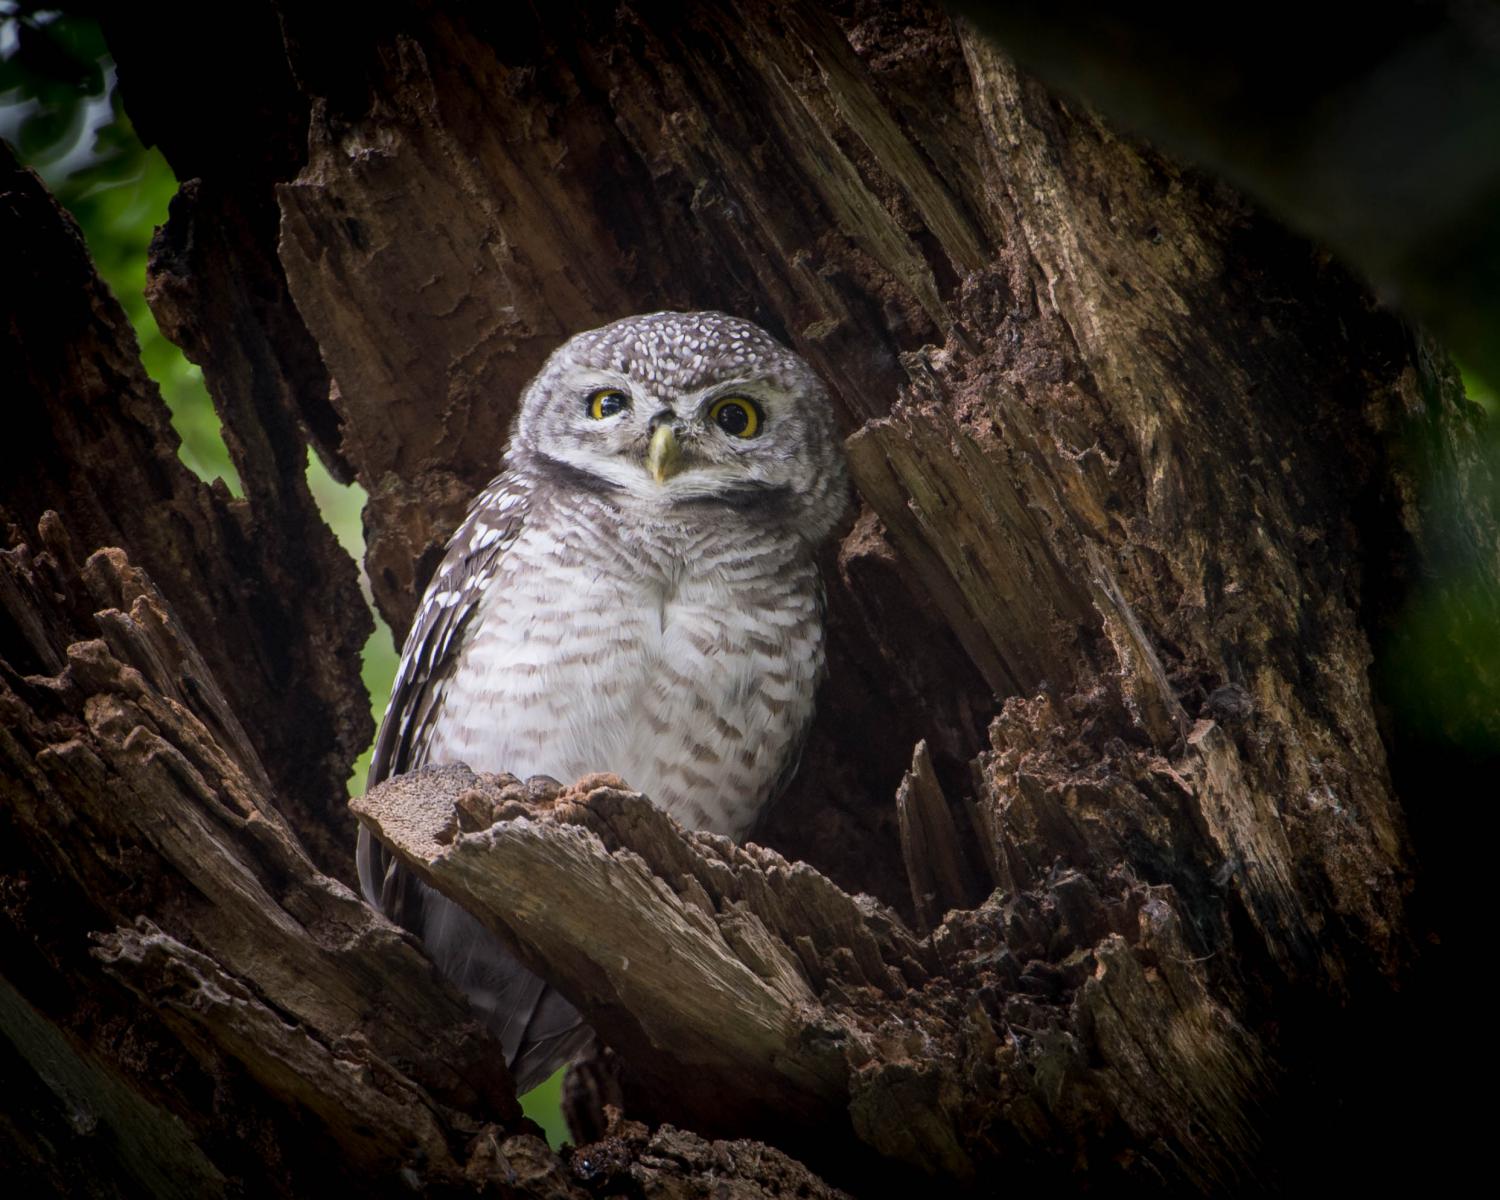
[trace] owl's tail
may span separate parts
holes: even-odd
[[[586,1049],[595,1036],[576,1009],[545,981],[522,966],[476,918],[407,871],[362,825],[356,855],[362,892],[370,904],[419,937],[438,969],[464,992],[476,1014],[501,1043],[519,1096],[531,1090]]]

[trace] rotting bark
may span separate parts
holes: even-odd
[[[1423,1077],[1371,1049],[1411,1017],[1424,926],[1408,902],[1419,876],[1386,757],[1405,743],[1370,687],[1372,647],[1446,535],[1496,558],[1496,517],[1482,493],[1441,533],[1400,436],[1416,426],[1431,458],[1471,457],[1475,427],[1449,369],[1333,264],[1219,185],[1173,165],[1026,79],[977,35],[922,4],[564,7],[501,19],[390,4],[356,28],[304,6],[245,3],[221,33],[200,13],[110,30],[130,111],[186,179],[153,259],[152,303],[206,371],[247,491],[241,504],[189,477],[119,315],[33,178],[4,174],[4,379],[25,382],[4,475],[3,670],[5,990],[0,1009],[26,1114],[0,1125],[5,1155],[40,1191],[299,1194],[324,1183],[524,1195],[695,1194],[716,1180],[749,1195],[905,1186],[915,1174],[979,1192],[1024,1183],[1218,1193],[1275,1188],[1313,1144],[1342,1173],[1392,1124],[1417,1151]],[[566,333],[659,307],[723,307],[776,329],[827,376],[848,437],[860,508],[829,565],[831,673],[796,785],[747,848],[681,833],[621,786],[595,784],[540,798],[477,784],[455,816],[450,775],[394,782],[364,804],[421,788],[450,844],[386,836],[439,886],[468,893],[519,951],[585,1007],[618,1049],[625,1115],[591,1114],[605,1138],[562,1160],[525,1131],[492,1056],[416,948],[345,890],[352,826],[334,803],[367,725],[355,677],[354,576],[312,514],[300,481],[303,444],[368,488],[369,569],[379,606],[401,631],[466,497],[491,475],[520,385]],[[206,122],[216,57],[254,80]],[[485,860],[526,864],[529,898]],[[681,950],[681,976],[651,955],[665,941]],[[641,941],[628,969],[606,951]]]
[[[1145,8],[1084,0],[1063,6],[1026,0],[949,0],[950,9],[965,14],[1047,82],[1102,108],[1122,125],[1240,185],[1299,230],[1326,242],[1409,315],[1428,325],[1463,360],[1493,380],[1500,376],[1500,346],[1493,334],[1500,317],[1500,225],[1496,202],[1500,179],[1500,17],[1490,5],[1408,3],[1386,4],[1376,19],[1353,26],[1338,7],[1314,8],[1288,0],[1221,5],[1209,22],[1194,5],[1165,3]]]
[[[248,493],[244,501],[233,500],[221,483],[208,488],[180,463],[168,412],[140,364],[133,331],[93,269],[76,227],[59,217],[43,185],[7,158],[1,161],[7,232],[0,282],[8,323],[0,354],[0,373],[14,430],[0,448],[0,515],[12,541],[31,539],[44,512],[57,512],[82,550],[119,545],[170,594],[193,643],[201,648],[206,675],[234,696],[233,713],[275,787],[279,806],[327,872],[345,874],[348,857],[339,804],[352,759],[371,738],[370,715],[359,684],[359,654],[373,624],[358,592],[357,573],[318,514],[304,479],[306,446],[285,414],[274,411],[288,385],[265,366],[274,333],[255,298],[259,282],[245,271],[200,308],[198,318],[214,330],[200,342],[187,338],[187,324],[170,318],[171,279],[164,270],[155,277],[161,324],[205,362],[227,413],[230,446]],[[197,240],[203,257],[222,265],[229,256],[223,247],[248,233],[228,220]],[[254,398],[259,405],[243,436],[236,436],[237,406]],[[25,653],[11,663],[25,673],[56,665]],[[303,352],[298,361],[317,379],[317,355]],[[192,189],[177,206],[198,198]]]
[[[178,618],[147,577],[114,548],[97,551],[81,564],[58,517],[48,513],[35,550],[23,543],[4,554],[8,649],[23,630],[31,650],[56,664],[51,672],[21,676],[8,669],[3,683],[5,823],[8,842],[6,971],[19,1011],[32,1008],[25,1034],[12,1027],[13,1051],[44,1084],[70,1073],[102,1076],[113,1094],[101,1102],[98,1084],[76,1084],[64,1127],[51,1132],[62,1154],[23,1162],[60,1191],[74,1190],[93,1168],[122,1186],[160,1191],[170,1162],[111,1162],[108,1139],[91,1138],[101,1120],[115,1135],[182,1143],[194,1168],[165,1191],[211,1195],[244,1187],[294,1191],[309,1161],[323,1155],[322,1179],[363,1178],[422,1163],[437,1184],[463,1176],[448,1143],[492,1120],[516,1122],[517,1110],[499,1057],[468,1018],[463,999],[439,985],[423,956],[345,886],[319,872],[273,805],[266,775]],[[278,1143],[276,1155],[253,1164],[254,1142],[269,1135]],[[212,1093],[220,1100],[197,1112],[194,1096]],[[215,1139],[227,1139],[228,1154],[208,1152]]]
[[[1086,877],[1070,871],[1050,888],[1065,912],[1039,911],[1025,899],[954,912],[930,938],[917,939],[889,909],[844,893],[810,867],[711,835],[688,834],[613,777],[592,777],[569,789],[447,766],[382,783],[355,810],[428,881],[459,901],[592,1015],[635,1086],[656,1101],[657,1116],[689,1117],[706,1128],[748,1130],[796,1151],[826,1172],[867,1181],[901,1166],[970,1186],[1002,1160],[1017,1171],[1050,1152],[1051,1121],[1009,1133],[1008,1146],[979,1146],[974,1137],[1008,1097],[1055,1109],[1036,1080],[1072,1076],[1062,1090],[1101,1137],[1121,1142],[1149,1128],[1165,1157],[1191,1163],[1191,1181],[1216,1191],[1254,1169],[1259,1144],[1252,1117],[1255,1091],[1267,1068],[1255,1040],[1208,991],[1206,973],[1191,964],[1171,889],[1135,885],[1101,897]],[[1075,1012],[1095,1025],[1094,1063],[1066,1036],[1019,1051],[1005,1034],[1013,1014],[962,998],[993,967],[999,929],[1019,982],[1023,963],[1055,957],[1036,937],[1094,944],[1070,954],[1060,970],[1079,986]],[[1211,1116],[1212,1145],[1191,1145],[1194,1135],[1171,1120],[1183,1100]],[[1047,1003],[1027,996],[1028,1021]],[[1143,971],[1142,952],[1158,969]]]

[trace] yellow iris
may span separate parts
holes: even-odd
[[[602,389],[591,393],[588,402],[588,412],[591,419],[599,420],[617,414],[630,406],[630,398],[618,389]]]
[[[738,438],[752,438],[758,436],[762,422],[759,408],[750,400],[739,397],[725,397],[714,402],[709,411],[709,418],[725,432]]]

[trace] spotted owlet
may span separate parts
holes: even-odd
[[[479,494],[449,545],[410,629],[373,756],[369,782],[427,765],[464,762],[473,769],[569,780],[603,770],[620,775],[688,827],[741,837],[795,770],[824,662],[821,590],[813,553],[831,532],[847,502],[846,467],[825,389],[806,363],[754,324],[721,313],[663,313],[632,317],[574,337],[555,352],[526,389],[499,476]],[[519,1091],[533,1087],[587,1044],[591,1032],[564,998],[519,965],[475,919],[403,870],[362,826],[357,857],[362,888],[368,900],[421,937],[438,966],[461,987],[502,1044]]]

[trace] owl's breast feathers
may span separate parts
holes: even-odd
[[[604,769],[621,775],[689,826],[740,836],[789,777],[810,719],[823,660],[820,586],[808,549],[737,511],[707,522],[700,511],[625,523],[605,498],[539,487],[523,473],[506,472],[480,494],[452,541],[414,620],[372,760],[370,782],[427,764],[464,762],[474,769],[551,775],[564,781]]]
[[[428,670],[442,673],[440,696],[418,695],[407,711],[420,725],[407,766],[462,760],[475,769],[551,775],[563,781],[606,769],[622,776],[687,825],[739,836],[749,827],[783,778],[809,720],[823,657],[816,572],[807,552],[746,520],[709,522],[666,515],[622,525],[619,512],[595,495],[533,494],[520,529],[508,534],[504,556],[489,565],[465,569],[458,579],[489,580],[473,603],[446,601],[444,575],[433,584],[431,604],[458,615],[453,630],[435,626],[407,657],[416,661],[431,644]],[[462,532],[455,545],[484,539]]]

